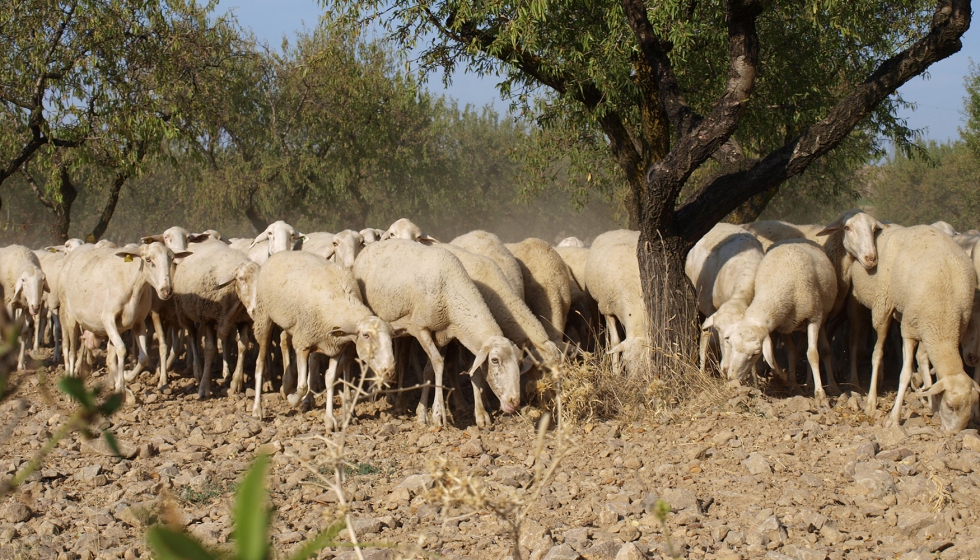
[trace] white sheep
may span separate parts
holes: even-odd
[[[334,247],[333,243],[335,234],[327,232],[313,232],[305,234],[300,246],[300,250],[314,254],[326,259],[330,259],[333,255]]]
[[[359,231],[360,234],[364,240],[365,245],[371,243],[379,241],[384,233],[385,232],[381,230],[376,228],[365,228]]]
[[[443,425],[446,419],[442,392],[444,362],[439,349],[454,338],[477,357],[469,372],[476,391],[485,392],[487,382],[500,401],[501,409],[508,414],[516,411],[520,403],[520,352],[512,342],[506,339],[476,287],[457,258],[447,251],[426,247],[415,242],[393,239],[369,245],[358,256],[353,269],[365,302],[378,316],[396,328],[403,328],[418,340],[429,358],[435,377],[435,396],[432,408],[432,422]],[[417,413],[419,422],[426,423],[428,419],[427,408],[428,386],[424,386]],[[475,417],[478,426],[487,426],[490,421],[489,415]],[[483,378],[480,366],[489,363],[487,379]]]
[[[585,343],[591,340],[597,329],[598,321],[598,309],[595,301],[588,293],[585,283],[585,268],[589,252],[587,247],[559,246],[554,248],[566,265],[570,280],[570,287],[571,305],[566,322],[565,331],[567,336],[584,348],[590,347]]]
[[[574,237],[567,237],[561,240],[557,245],[557,247],[572,247],[585,248],[586,244],[582,240],[578,238],[573,236]]]
[[[706,368],[707,350],[712,338],[717,337],[721,351],[720,371],[727,376],[729,349],[720,334],[742,318],[753,298],[756,272],[764,254],[761,242],[754,236],[739,226],[720,222],[696,243],[686,257],[685,272],[695,288],[699,312],[706,317],[702,330],[699,356],[701,372]]]
[[[529,238],[517,243],[504,245],[514,256],[520,265],[524,288],[524,299],[531,310],[541,321],[551,341],[558,347],[564,346],[563,336],[564,328],[571,302],[570,286],[571,282],[567,267],[559,254],[545,241],[535,238]]]
[[[818,225],[799,225],[777,220],[768,220],[742,224],[741,226],[759,239],[766,251],[776,242],[791,239],[808,239],[815,242],[820,243],[815,234],[824,228]]]
[[[179,252],[188,251],[192,243],[199,243],[212,238],[210,234],[206,232],[202,233],[191,233],[187,230],[178,226],[174,226],[167,229],[161,234],[146,236],[141,238],[141,243],[148,244],[154,242],[159,242],[163,243],[174,252]]]
[[[253,239],[249,247],[249,258],[261,265],[267,258],[273,254],[283,251],[293,250],[297,242],[304,240],[305,236],[290,225],[280,220],[269,225],[263,232]],[[266,245],[262,249],[262,244]]]
[[[951,237],[955,237],[958,233],[952,225],[947,222],[939,220],[941,221],[934,222],[931,226]]]
[[[373,314],[363,303],[358,285],[349,269],[306,252],[293,251],[276,253],[258,270],[253,263],[242,263],[231,278],[223,280],[219,285],[235,281],[235,289],[253,320],[253,332],[260,348],[255,372],[256,392],[252,415],[262,418],[261,387],[273,324],[283,329],[295,351],[299,380],[296,393],[299,398],[290,398],[293,405],[308,394],[308,359],[311,352],[320,352],[332,358],[326,379],[327,395],[326,423],[331,430],[337,426],[332,411],[334,386],[337,364],[336,359],[348,344],[353,342],[359,359],[384,379],[390,379],[395,364],[390,340],[395,332],[391,326]]]
[[[44,293],[51,291],[38,258],[33,251],[23,245],[11,245],[0,249],[0,285],[3,289],[4,300],[8,313],[12,317],[16,317],[19,310],[28,313],[36,323],[44,303]],[[17,369],[24,369],[28,332],[25,328],[20,337],[20,344]]]
[[[450,243],[473,253],[488,257],[495,261],[502,271],[517,294],[523,299],[525,298],[524,287],[524,282],[520,266],[513,254],[508,250],[497,235],[481,230],[475,230],[454,238]]]
[[[360,251],[364,248],[365,244],[364,238],[358,232],[348,229],[337,233],[334,237],[331,244],[333,249],[332,260],[347,268],[352,268],[356,258]]]
[[[58,317],[60,305],[59,301],[60,293],[59,275],[68,254],[60,247],[54,248],[50,247],[40,250],[33,251],[39,262],[49,288],[43,299],[43,309],[38,318],[35,333],[34,349],[37,350],[49,323],[55,347],[54,356],[60,355],[61,350],[61,343],[60,326]]]
[[[795,387],[795,353],[790,345],[790,373],[788,379],[774,358],[771,334],[777,331],[786,335],[805,327],[808,341],[807,358],[814,378],[814,395],[819,402],[827,402],[820,375],[819,358],[822,353],[831,389],[836,391],[837,387],[831,368],[829,346],[822,328],[833,307],[837,294],[837,283],[833,267],[823,249],[816,243],[801,238],[774,243],[759,264],[755,279],[755,295],[745,312],[743,319],[722,332],[730,346],[729,375],[744,383],[761,353],[767,362],[791,387]]]
[[[115,360],[107,359],[109,368],[115,375],[115,391],[124,392],[124,381],[132,380],[146,362],[145,320],[151,305],[150,291],[155,291],[161,299],[168,299],[172,294],[171,272],[177,260],[190,255],[186,253],[175,254],[159,242],[139,247],[118,249],[90,247],[77,249],[71,252],[61,272],[62,297],[60,302],[62,329],[65,339],[63,352],[67,375],[75,375],[80,329],[87,330],[98,336],[108,337],[111,343],[110,355],[115,352]],[[139,367],[127,375],[125,371],[126,346],[120,334],[131,329],[135,332],[139,346],[140,354]]]
[[[980,396],[980,387],[966,375],[959,352],[959,344],[970,319],[978,279],[970,260],[951,238],[930,226],[914,226],[909,228],[887,227],[877,239],[878,263],[873,275],[857,264],[852,265],[853,295],[858,302],[872,310],[872,324],[878,335],[872,357],[872,375],[866,411],[870,416],[875,412],[877,403],[877,387],[882,358],[884,341],[893,317],[900,317],[903,342],[903,365],[896,400],[888,419],[889,425],[900,422],[901,406],[912,375],[912,361],[920,341],[934,366],[939,381],[922,395],[929,396],[942,395],[939,407],[940,418],[944,431],[955,434],[967,425]]]
[[[237,330],[239,334],[238,343],[239,354],[229,392],[235,393],[241,390],[248,336],[245,326],[251,320],[242,306],[234,286],[218,286],[224,279],[233,275],[240,265],[249,261],[245,253],[225,247],[194,253],[183,260],[173,275],[173,296],[171,300],[176,308],[176,316],[181,325],[193,334],[190,339],[194,353],[193,367],[199,382],[198,398],[209,398],[211,391],[211,367],[216,351],[216,339],[223,341],[223,374],[227,375],[230,371],[229,356],[229,337]],[[196,348],[199,333],[204,334],[203,368],[198,362]],[[160,387],[166,384],[165,353],[161,350],[164,365],[161,369]]]
[[[379,240],[398,239],[408,240],[421,243],[425,245],[431,245],[440,242],[432,237],[423,233],[421,228],[406,218],[397,219],[381,236]]]
[[[605,316],[609,341],[607,352],[612,355],[614,365],[618,370],[620,354],[624,357],[628,371],[635,374],[644,364],[649,353],[649,324],[644,301],[637,257],[637,247],[639,232],[627,230],[615,230],[598,235],[590,247],[585,272],[585,281],[588,292],[597,302],[599,311]],[[617,321],[624,326],[626,337],[620,342]]]

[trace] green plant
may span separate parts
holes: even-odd
[[[261,454],[246,474],[237,492],[233,514],[235,525],[233,536],[235,547],[234,553],[219,549],[210,548],[182,530],[177,530],[160,525],[152,527],[147,533],[147,542],[159,560],[215,560],[221,558],[233,558],[237,560],[265,560],[270,557],[270,546],[268,538],[268,529],[271,519],[267,493],[264,482],[268,466],[268,455]],[[335,539],[346,526],[342,519],[335,522],[301,547],[291,556],[291,560],[303,560],[312,556],[320,549],[330,546],[336,546]]]
[[[213,482],[209,482],[197,489],[194,488],[189,485],[185,486],[180,493],[180,499],[185,502],[197,504],[206,504],[211,502],[222,494],[227,490],[225,486],[217,484]]]
[[[345,476],[364,476],[376,474],[381,470],[370,463],[346,463],[343,465]]]
[[[658,499],[655,504],[654,517],[660,522],[662,529],[668,548],[668,553],[671,558],[679,558],[674,549],[666,519],[671,510],[670,505],[664,500]]]

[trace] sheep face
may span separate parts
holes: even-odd
[[[44,273],[39,269],[26,271],[17,279],[14,295],[14,301],[17,302],[33,316],[37,316],[40,310],[44,292],[50,291]]]
[[[365,363],[386,382],[392,381],[395,369],[395,360],[392,347],[392,329],[388,324],[374,315],[358,322],[355,343],[356,351],[359,358]]]
[[[512,413],[519,409],[520,403],[520,369],[519,365],[521,354],[518,348],[506,338],[494,336],[486,343],[481,353],[486,352],[487,374],[487,382],[493,392],[499,399],[501,410],[506,413]]]
[[[255,246],[258,242],[268,241],[268,254],[270,255],[284,251],[292,250],[294,243],[305,236],[298,232],[290,225],[280,220],[268,226],[266,230],[254,239],[251,246]]]
[[[257,283],[260,266],[254,262],[248,261],[242,263],[236,268],[232,277],[218,281],[218,288],[234,281],[236,293],[249,316],[254,320],[257,307]]]
[[[729,354],[727,362],[729,379],[745,383],[749,378],[751,372],[763,351],[763,347],[770,335],[764,329],[757,326],[747,324],[743,321],[732,326],[725,335],[724,339],[728,346]]]
[[[83,240],[77,238],[73,238],[68,240],[64,243],[65,251],[70,252],[75,249],[85,244]]]
[[[585,243],[577,237],[567,237],[560,241],[557,246],[560,247],[579,247],[583,248],[586,247]]]
[[[383,233],[381,230],[374,228],[365,228],[358,233],[362,236],[364,245],[378,241],[379,241]]]
[[[963,372],[942,378],[922,395],[939,395],[938,412],[943,430],[949,435],[954,435],[967,427],[972,416],[976,416],[980,407],[980,386]]]
[[[404,239],[412,241],[417,241],[422,235],[421,229],[415,224],[406,218],[401,218],[393,223],[381,236],[381,240],[396,239]]]
[[[172,293],[172,272],[178,258],[186,257],[189,253],[181,252],[176,254],[160,242],[154,242],[148,245],[143,245],[139,250],[139,256],[142,260],[142,271],[147,282],[152,285],[160,299],[168,300]],[[116,254],[120,256],[132,255],[131,251],[122,251]]]
[[[357,232],[350,230],[345,230],[335,235],[332,242],[334,261],[347,268],[352,268],[357,255],[364,246],[364,238]]]
[[[876,242],[876,236],[882,230],[882,225],[872,216],[863,212],[858,212],[851,216],[843,222],[843,245],[846,251],[854,257],[864,268],[869,270],[876,267],[878,260]]]

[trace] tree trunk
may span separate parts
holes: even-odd
[[[94,242],[99,240],[105,232],[112,217],[119,198],[120,191],[127,178],[125,175],[117,175],[113,182],[110,192],[103,211],[90,236]]]
[[[641,231],[637,252],[648,319],[651,347],[650,365],[655,378],[671,377],[673,373],[688,372],[691,364],[697,364],[697,344],[699,328],[695,292],[684,271],[687,243],[682,237],[675,235],[664,237],[658,232]]]
[[[770,187],[764,191],[753,196],[743,203],[730,214],[726,221],[735,224],[743,224],[756,221],[779,191],[780,183]]]

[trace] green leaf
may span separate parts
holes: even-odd
[[[154,526],[147,532],[147,542],[156,555],[161,560],[214,560],[218,557],[214,553],[209,551],[195,539],[186,533],[174,531],[161,526]]]
[[[123,395],[119,393],[113,393],[100,407],[101,411],[104,416],[110,416],[123,404]]]
[[[75,377],[63,377],[59,382],[59,388],[77,402],[78,402],[87,410],[91,410],[95,407],[92,396],[86,389],[81,378]]]
[[[110,449],[116,457],[123,458],[116,439],[113,433],[107,429],[102,432]]]
[[[265,476],[268,464],[268,455],[260,454],[253,465],[246,474],[237,495],[234,511],[235,527],[235,539],[237,546],[239,560],[265,560],[267,556],[269,545],[267,538],[267,532],[270,514],[266,504]]]
[[[318,534],[315,538],[305,543],[289,560],[305,560],[324,547],[335,546],[335,540],[341,531],[347,527],[343,519],[336,521],[326,529]]]

